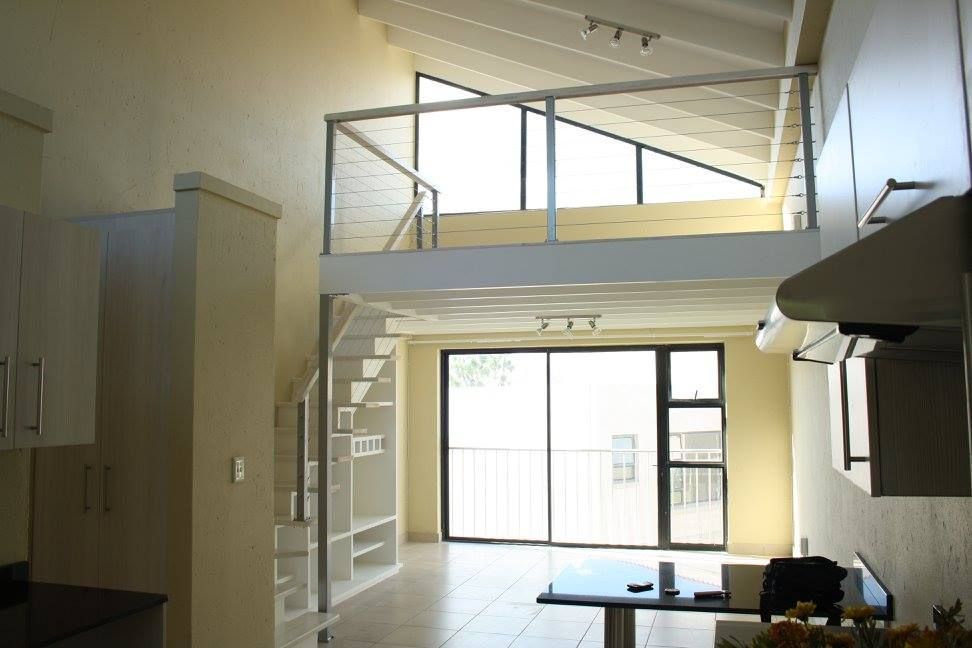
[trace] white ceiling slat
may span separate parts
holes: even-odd
[[[640,138],[641,143],[672,151],[690,151],[684,155],[708,164],[748,164],[755,161],[769,161],[772,152],[773,112],[753,113],[766,107],[699,88],[692,93],[673,94],[661,91],[643,94],[639,97],[628,95],[583,98],[558,103],[566,112],[563,116],[630,138]],[[472,70],[520,87],[538,88],[582,84],[599,77],[595,71],[585,81],[561,76],[396,27],[388,27],[388,42],[428,59],[439,61],[450,66]],[[648,124],[632,122],[611,126],[606,123],[645,119],[644,106],[652,104],[643,98],[646,94],[659,103],[651,110],[662,110],[678,119]],[[776,82],[754,84],[733,84],[734,91],[741,86],[761,86],[753,94],[777,101]],[[600,62],[579,61],[573,71],[603,66]],[[419,66],[419,70],[457,82],[454,74],[446,74]],[[718,115],[722,113],[747,113],[717,117],[682,118],[691,115]],[[753,177],[766,177],[764,172],[752,167]],[[672,96],[682,103],[664,106]],[[695,133],[690,136],[674,136],[674,132]],[[701,101],[684,101],[688,97],[705,98]],[[575,111],[587,108],[598,108],[584,113]],[[626,80],[636,80],[637,76],[631,75]],[[740,165],[736,170],[748,168]]]
[[[445,319],[451,316],[510,315],[531,315],[536,316],[546,313],[597,312],[605,315],[647,312],[658,313],[691,311],[698,310],[723,310],[730,309],[761,310],[765,311],[772,299],[772,293],[760,297],[737,301],[727,300],[664,302],[614,302],[610,303],[583,301],[570,301],[547,304],[521,305],[517,304],[470,308],[451,307],[419,309],[412,309],[417,317]]]
[[[766,66],[783,65],[783,39],[781,30],[763,28],[721,16],[716,16],[655,0],[600,0],[594,5],[588,0],[527,0],[531,3],[569,12],[580,17],[592,13],[599,17],[632,26],[660,33],[664,41],[672,40]]]
[[[723,295],[716,291],[698,294],[684,293],[662,294],[646,293],[634,293],[610,295],[564,295],[543,298],[529,297],[519,297],[497,298],[475,301],[448,299],[437,301],[429,300],[413,302],[403,301],[389,302],[389,306],[394,309],[407,308],[417,313],[428,313],[434,311],[448,312],[453,311],[474,312],[496,308],[518,307],[524,309],[554,307],[558,305],[569,305],[582,301],[587,304],[600,304],[606,307],[624,304],[642,305],[646,304],[673,305],[688,303],[749,303],[764,299],[776,291],[772,289],[751,289],[744,294],[740,292],[726,291]]]

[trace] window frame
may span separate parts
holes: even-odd
[[[727,437],[725,344],[719,343],[645,345],[526,346],[522,347],[444,348],[439,353],[439,388],[440,396],[439,419],[440,440],[439,457],[440,481],[440,530],[443,541],[489,543],[512,543],[578,547],[725,551],[728,544],[728,511],[729,505]],[[551,443],[551,423],[550,356],[556,353],[603,352],[610,351],[655,351],[657,421],[656,451],[658,455],[657,478],[658,543],[654,545],[614,545],[558,542],[552,540],[553,519],[550,504],[552,500]],[[545,353],[547,357],[547,517],[548,535],[546,540],[532,541],[451,536],[449,527],[449,359],[456,354]],[[722,520],[722,544],[671,542],[671,472],[679,468],[703,468],[721,470]],[[674,407],[715,407],[722,407],[722,462],[699,462],[671,461],[669,457],[669,410]],[[717,351],[720,397],[716,399],[702,399],[698,401],[674,400],[670,398],[670,354],[675,351]]]
[[[726,177],[760,189],[760,197],[765,197],[766,188],[764,184],[734,173],[628,138],[567,118],[556,116],[556,121],[633,146],[635,157],[635,170],[636,204],[644,205],[644,195],[643,151],[649,151]],[[520,202],[519,211],[527,211],[527,113],[543,116],[547,114],[542,110],[519,104],[509,104],[521,111],[520,128]],[[420,103],[420,85],[423,78],[483,97],[490,94],[436,76],[421,72],[415,72],[414,103]],[[420,128],[420,114],[416,113],[414,119],[413,168],[419,172]],[[459,216],[467,214],[492,213],[501,213],[510,210],[486,210],[473,212],[440,213],[440,216]],[[419,187],[414,184],[414,194],[418,193]]]

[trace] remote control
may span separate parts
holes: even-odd
[[[680,594],[680,588],[676,588],[672,587],[674,588],[666,588],[664,591],[665,595],[676,596]]]
[[[654,587],[653,583],[647,581],[639,583],[636,582],[627,584],[627,589],[632,592],[640,592],[649,591],[653,589]]]
[[[731,596],[730,592],[722,590],[715,590],[713,591],[701,591],[694,594],[694,599],[705,599],[730,598]]]

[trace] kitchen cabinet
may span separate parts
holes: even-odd
[[[834,468],[872,496],[972,496],[972,479],[969,462],[969,442],[965,408],[964,371],[960,355],[956,353],[952,359],[925,359],[916,354],[901,358],[854,358],[830,367],[829,382],[831,401],[831,443]]]
[[[962,194],[970,188],[970,172],[962,60],[955,0],[883,0],[877,6],[861,46],[848,83],[858,213],[863,215],[888,179],[917,182],[919,188],[892,192],[878,212],[877,216],[892,221],[941,196]],[[875,224],[864,226],[860,235],[865,236],[882,226]]]
[[[45,218],[9,208],[0,208],[0,254],[4,272],[0,277],[0,359],[3,363],[0,379],[0,417],[3,421],[0,436],[0,448],[27,448],[84,444],[94,442],[97,375],[101,259],[99,237],[92,231],[71,223]]]
[[[87,219],[82,224],[103,240],[106,260],[102,283],[102,332],[96,443],[73,453],[61,448],[36,451],[32,579],[117,589],[166,592],[168,425],[172,345],[170,338],[174,214],[170,211]],[[79,541],[64,543],[66,533]]]

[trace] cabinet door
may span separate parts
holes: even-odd
[[[882,0],[875,10],[849,81],[858,210],[863,215],[888,178],[920,183],[920,189],[894,192],[879,210],[878,215],[893,221],[938,197],[964,193],[970,186],[967,129],[956,3],[952,0]],[[865,226],[863,236],[881,226]]]
[[[31,580],[95,587],[99,584],[98,566],[99,562],[98,536],[101,501],[99,486],[100,477],[97,445],[87,445],[37,449],[35,458],[32,517]]]
[[[857,200],[855,190],[851,125],[847,90],[845,87],[816,167],[820,235],[822,256],[826,257],[858,241],[857,214]]]
[[[11,449],[14,444],[14,387],[16,383],[17,332],[18,324],[21,253],[23,218],[23,212],[0,206],[0,364],[0,427],[0,450]]]
[[[40,447],[93,443],[95,436],[95,424],[100,281],[100,240],[96,232],[65,222],[29,215],[24,218],[21,275],[15,443],[18,447]]]
[[[862,460],[869,457],[869,433],[867,371],[865,360],[855,358],[840,364],[828,366],[828,382],[830,402],[832,464],[835,470],[867,493],[872,494],[871,462]]]
[[[104,328],[100,385],[99,438],[102,448],[104,503],[100,535],[101,548],[100,583],[102,587],[160,592],[166,591],[168,410],[171,301],[172,218],[165,217],[138,227],[117,226],[108,231],[104,288]]]

